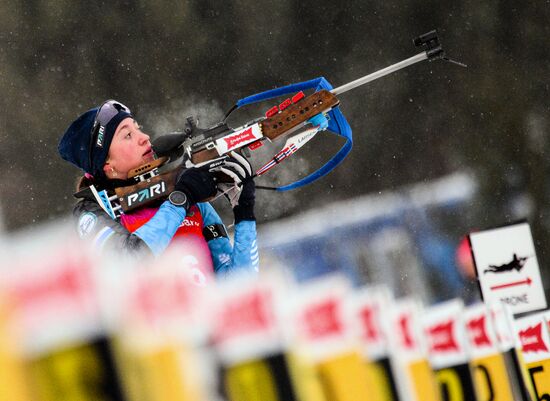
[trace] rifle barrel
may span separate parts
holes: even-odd
[[[338,95],[362,85],[407,67],[418,62],[428,59],[427,51],[426,53],[425,51],[414,56],[397,63],[353,81],[333,89],[329,91],[335,95]]]

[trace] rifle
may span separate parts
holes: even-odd
[[[289,137],[281,150],[268,162],[255,172],[255,176],[261,176],[298,150],[316,135],[320,127],[305,127],[311,118],[321,113],[330,115],[329,129],[346,138],[346,143],[330,161],[314,173],[292,184],[277,188],[257,186],[258,188],[282,191],[296,188],[308,184],[325,175],[334,168],[347,156],[352,146],[351,128],[338,107],[340,102],[337,96],[347,91],[375,80],[421,61],[441,59],[466,67],[465,65],[447,58],[439,42],[436,31],[434,30],[413,39],[414,46],[424,48],[421,53],[368,75],[333,89],[324,78],[304,82],[250,96],[240,100],[226,113],[222,122],[206,129],[197,128],[193,117],[188,117],[183,131],[162,136],[154,140],[152,144],[158,158],[129,172],[128,178],[135,180],[136,184],[115,188],[114,193],[99,192],[93,187],[89,188],[102,207],[115,220],[121,212],[128,212],[156,200],[167,197],[174,189],[176,179],[184,168],[206,166],[213,168],[223,163],[229,153],[233,151],[247,152],[262,146],[264,141],[271,142],[283,137]],[[269,109],[264,116],[249,122],[238,128],[234,129],[227,125],[226,120],[234,110],[244,105],[288,94],[295,93],[280,104]],[[306,96],[303,90],[318,87],[312,94]]]

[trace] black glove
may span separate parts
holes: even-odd
[[[209,170],[212,171],[218,171],[226,175],[232,179],[234,184],[239,185],[252,177],[252,167],[249,161],[242,155],[237,152],[233,151],[225,158],[223,163],[216,167]]]
[[[213,175],[209,172],[208,168],[190,168],[185,170],[184,170],[178,178],[175,185],[175,189],[186,194],[190,205],[205,201],[209,198],[215,196],[217,192],[216,185]]]
[[[233,208],[235,220],[235,224],[239,223],[239,222],[244,220],[255,221],[254,209],[255,201],[255,184],[253,179],[250,178],[243,182],[242,190],[237,205]]]

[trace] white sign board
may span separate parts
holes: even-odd
[[[499,228],[491,229],[470,234],[470,242],[483,299],[487,302],[498,300],[510,306],[512,313],[517,314],[546,308],[546,301],[533,241],[529,225],[525,222]]]

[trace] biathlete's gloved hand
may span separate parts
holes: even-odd
[[[243,182],[243,183],[238,203],[233,209],[234,213],[235,223],[236,224],[244,220],[255,221],[254,209],[255,201],[255,184],[253,179],[250,178]]]
[[[216,195],[217,191],[216,184],[213,174],[209,171],[207,167],[202,167],[198,168],[193,168],[185,169],[178,178],[175,185],[175,190],[183,192],[187,197],[189,206],[200,202],[204,202],[210,198]]]
[[[223,164],[211,170],[212,171],[218,171],[223,173],[228,176],[233,180],[235,184],[239,185],[245,181],[252,177],[252,167],[249,161],[245,157],[238,153],[233,150],[225,160]]]
[[[319,113],[308,120],[307,123],[309,123],[316,127],[319,127],[319,132],[328,128],[328,119],[325,114],[321,113]]]
[[[232,182],[222,182],[218,183],[218,189],[229,201],[232,207],[235,207],[239,202],[241,192],[243,189],[243,184],[248,181],[252,181],[252,167],[248,160],[245,157],[235,151],[229,153],[229,156],[225,159],[223,164],[211,169],[211,171],[219,172],[231,178]]]

